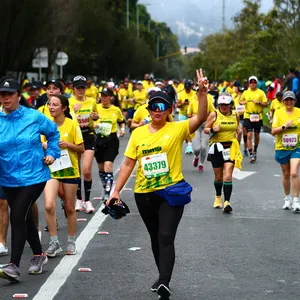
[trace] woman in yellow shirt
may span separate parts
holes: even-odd
[[[97,108],[99,116],[99,120],[95,122],[94,127],[97,135],[96,140],[96,147],[95,156],[99,170],[99,174],[103,187],[103,193],[101,197],[104,201],[109,198],[113,182],[113,163],[119,152],[119,140],[117,134],[119,125],[120,126],[120,130],[119,134],[121,138],[125,133],[125,121],[120,108],[111,104],[111,100],[113,96],[113,92],[105,87],[101,92],[101,103],[97,104]]]
[[[183,213],[184,205],[172,206],[169,199],[166,194],[169,188],[179,184],[185,184],[181,168],[182,162],[182,142],[201,125],[206,118],[207,106],[207,97],[206,93],[207,87],[204,83],[204,79],[201,68],[197,73],[199,85],[198,95],[199,105],[199,109],[197,115],[187,120],[180,122],[167,122],[167,117],[172,111],[172,103],[167,94],[160,91],[153,94],[149,100],[148,108],[152,121],[148,124],[137,128],[133,131],[125,152],[125,159],[120,170],[114,191],[110,199],[105,205],[109,205],[109,201],[114,198],[120,199],[120,192],[128,179],[136,164],[138,162],[136,174],[135,193],[135,200],[140,213],[150,235],[153,253],[159,272],[159,278],[153,285],[151,290],[157,292],[161,299],[169,299],[171,293],[169,286],[175,259],[174,242],[177,228]]]
[[[239,117],[236,112],[232,109],[233,103],[232,96],[228,93],[220,93],[218,100],[218,109],[210,114],[206,122],[204,131],[206,134],[210,134],[210,146],[208,154],[208,160],[211,161],[215,176],[214,185],[216,193],[216,196],[214,204],[214,208],[222,208],[222,188],[223,186],[224,198],[224,207],[223,211],[229,214],[232,210],[230,199],[232,191],[232,174],[235,166],[241,169],[242,156],[237,138],[241,135],[242,129],[239,123]]]
[[[62,251],[57,234],[56,215],[56,199],[58,195],[63,200],[67,219],[68,238],[67,245],[66,254],[71,255],[76,254],[75,239],[77,218],[76,217],[75,204],[76,194],[78,186],[80,174],[79,175],[78,155],[84,152],[83,138],[77,122],[72,120],[70,113],[68,100],[65,96],[59,95],[50,97],[49,110],[54,122],[57,124],[60,135],[60,140],[59,145],[61,149],[61,153],[60,164],[58,160],[50,167],[52,179],[48,181],[44,190],[45,200],[45,208],[46,220],[50,237],[50,243],[45,255],[51,257],[55,257],[58,253]]]
[[[90,200],[90,196],[92,184],[92,165],[94,157],[95,151],[95,136],[93,126],[93,122],[99,118],[97,111],[96,103],[95,99],[86,97],[85,93],[87,85],[85,76],[78,75],[73,80],[74,95],[69,99],[71,113],[73,112],[79,124],[83,137],[85,150],[82,156],[82,171],[84,179],[84,199],[82,199],[81,186],[81,179],[78,186],[76,206],[76,211],[81,211],[85,210],[87,214],[95,212],[95,210]],[[81,160],[79,156],[79,167]]]
[[[274,116],[272,127],[272,134],[276,136],[275,153],[275,160],[281,165],[282,175],[282,182],[285,195],[283,209],[287,210],[291,209],[295,212],[300,212],[299,193],[300,188],[299,181],[300,151],[300,109],[294,106],[296,101],[296,97],[294,93],[290,91],[286,91],[283,95],[283,101],[284,107],[276,110]],[[292,186],[293,200],[290,195],[291,177],[292,179]]]
[[[271,125],[273,122],[273,117],[276,110],[281,108],[284,107],[283,101],[282,100],[283,94],[282,92],[278,92],[276,95],[276,97],[271,103],[269,115],[270,123]]]

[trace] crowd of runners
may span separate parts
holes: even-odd
[[[252,165],[259,159],[258,151],[263,121],[266,117],[271,125],[271,133],[276,136],[275,159],[280,165],[282,172],[282,183],[285,196],[283,209],[300,212],[299,194],[300,188],[298,172],[300,163],[300,109],[296,107],[299,87],[299,81],[294,70],[283,80],[278,76],[272,81],[265,81],[252,75],[245,81],[209,82],[200,69],[197,73],[197,80],[176,80],[172,79],[154,80],[146,73],[143,80],[130,80],[126,78],[117,84],[111,81],[96,84],[82,75],[75,76],[69,83],[60,78],[42,83],[25,81],[21,84],[13,77],[3,77],[0,81],[0,100],[1,104],[0,121],[0,256],[11,254],[10,262],[0,268],[0,277],[12,281],[19,281],[20,274],[19,267],[25,243],[28,241],[33,253],[29,269],[30,274],[40,274],[49,257],[53,258],[63,251],[57,232],[56,203],[60,198],[67,221],[67,242],[66,255],[76,255],[76,234],[77,212],[91,214],[96,212],[90,197],[93,181],[100,180],[103,188],[101,198],[107,206],[112,198],[120,198],[120,192],[137,163],[135,197],[138,209],[149,233],[153,252],[159,275],[150,290],[157,292],[160,299],[169,299],[171,293],[169,285],[175,260],[174,243],[177,228],[183,213],[184,205],[189,202],[189,186],[184,180],[181,169],[182,144],[184,155],[191,156],[191,163],[199,173],[204,172],[204,161],[210,160],[214,174],[213,183],[215,190],[214,208],[230,213],[233,209],[230,201],[233,187],[232,178],[234,168],[241,168],[245,156]],[[114,162],[119,152],[119,138],[126,134],[131,136],[125,152],[125,160],[121,167],[114,191],[112,191],[114,179]],[[42,195],[45,206],[46,231],[49,235],[49,244],[43,252],[41,243],[41,230],[39,226],[37,200]],[[173,205],[171,194],[173,186],[186,202]],[[6,244],[9,219],[11,226],[12,244],[10,250]],[[92,176],[92,168],[94,160],[98,165],[99,179]]]

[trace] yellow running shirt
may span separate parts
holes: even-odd
[[[89,98],[93,98],[96,101],[98,99],[99,91],[98,93],[98,88],[96,86],[92,85],[88,88],[86,88],[85,95],[85,96]]]
[[[60,133],[60,141],[63,141],[78,145],[83,143],[83,139],[82,134],[77,122],[70,119],[66,117],[64,122],[58,129]],[[71,161],[72,167],[51,173],[52,178],[58,179],[69,178],[78,178],[80,177],[78,164],[78,153],[74,152],[69,149],[67,149],[69,156]],[[63,150],[65,149],[60,149]]]
[[[46,104],[38,108],[38,112],[39,111],[51,120],[53,120],[53,119],[50,113],[48,104]]]
[[[238,126],[237,115],[235,111],[232,111],[232,114],[228,116],[224,115],[218,110],[216,110],[216,114],[217,116],[215,121],[212,126],[213,127],[217,126],[215,125],[220,125],[220,130],[219,132],[215,132],[211,138],[210,139],[210,144],[214,143],[215,142],[227,142],[231,141],[236,138],[236,133]]]
[[[146,103],[148,95],[147,96],[147,91],[144,89],[140,91],[138,90],[133,91],[133,97],[135,97],[135,107],[134,105],[135,110],[140,106]]]
[[[190,102],[190,103],[187,110],[187,115],[192,116],[196,115],[198,111],[198,99],[195,99]],[[212,95],[208,94],[207,95],[207,103],[208,101],[207,112],[208,114],[216,110],[213,103],[214,103],[214,99]]]
[[[179,113],[186,116],[187,114],[188,106],[192,101],[193,100],[197,100],[197,96],[195,91],[194,90],[190,90],[190,91],[188,94],[185,89],[179,93],[178,96],[178,100],[182,102],[183,103],[185,103],[186,98],[188,101],[189,102],[185,104],[180,106],[179,109]]]
[[[276,111],[276,110],[281,108],[285,106],[284,105],[282,101],[279,101],[276,97],[271,103],[270,110],[272,110]]]
[[[118,122],[123,122],[124,118],[120,109],[112,104],[109,108],[104,108],[101,104],[97,104],[97,110],[99,115],[99,119],[94,123],[100,125],[99,130],[102,130],[105,136],[107,136],[111,133],[113,133],[117,132],[118,128]]]
[[[89,128],[93,128],[93,121],[91,117],[91,113],[93,112],[97,112],[96,101],[92,98],[87,98],[83,101],[81,101],[77,100],[73,95],[69,100],[69,105],[71,112],[72,116],[76,118],[78,122],[81,129],[91,127]],[[76,104],[81,104],[81,107],[75,113],[74,109],[74,105]]]
[[[300,124],[300,108],[295,107],[292,114],[287,113],[286,108],[285,107],[275,110],[272,126],[274,128],[280,127],[284,125],[289,121],[292,120],[293,126],[285,130],[281,133],[276,135],[276,141],[275,150],[291,150],[299,146]]]
[[[147,193],[162,189],[178,182],[183,179],[182,168],[182,142],[189,137],[189,120],[178,122],[167,122],[165,126],[155,133],[150,133],[149,129],[149,125],[141,126],[133,131],[125,152],[125,156],[138,161],[136,175],[135,192],[140,193]]]
[[[252,101],[254,100],[258,101],[262,103],[267,103],[268,101],[265,94],[262,90],[258,89],[257,88],[254,92],[249,88],[248,90],[244,91],[240,99],[240,102],[246,102],[245,106],[244,119],[250,119],[250,115],[254,115],[259,114],[259,119],[262,120],[263,106],[258,104],[256,104]]]

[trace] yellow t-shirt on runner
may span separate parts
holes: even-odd
[[[117,106],[112,105],[108,108],[104,108],[101,104],[97,104],[97,110],[99,115],[99,119],[93,123],[98,124],[103,127],[99,127],[105,134],[107,137],[110,133],[114,133],[117,132],[118,128],[118,122],[123,122],[124,118],[121,111]]]
[[[144,89],[140,90],[142,91],[137,90],[133,91],[133,97],[135,97],[135,107],[134,105],[135,110],[140,106],[146,103],[148,95],[146,90]]]
[[[178,100],[182,102],[180,103],[185,103],[185,100],[188,100],[188,103],[184,104],[179,107],[179,114],[184,115],[185,115],[186,117],[189,104],[190,102],[191,104],[192,100],[197,100],[197,96],[195,91],[194,90],[190,90],[190,91],[188,94],[185,89],[179,93],[178,96]]]
[[[276,135],[276,139],[275,150],[292,150],[300,146],[299,140],[300,132],[300,108],[295,107],[292,114],[288,114],[285,107],[275,110],[272,126],[272,128],[276,128],[285,125],[288,121],[292,120],[293,126],[285,130],[281,133]]]
[[[254,100],[258,101],[262,103],[267,103],[268,101],[265,94],[262,90],[258,89],[257,88],[254,92],[249,88],[248,90],[244,91],[240,99],[240,103],[241,102],[247,101],[246,102],[245,106],[244,119],[250,119],[250,115],[254,115],[258,114],[259,116],[259,120],[262,120],[264,107],[260,104],[256,104],[253,102]]]
[[[178,182],[183,179],[182,168],[182,144],[184,140],[188,138],[190,133],[189,128],[189,120],[178,122],[167,122],[166,125],[155,133],[150,133],[149,129],[149,125],[141,126],[133,131],[125,152],[125,156],[138,161],[136,175],[135,192],[140,193],[147,193],[162,189]]]
[[[59,127],[58,128],[60,135],[60,141],[63,141],[71,143],[77,145],[79,145],[83,143],[83,139],[82,134],[77,122],[66,117],[64,123]],[[73,178],[78,178],[80,177],[78,161],[78,155],[76,152],[72,151],[69,149],[67,149],[70,159],[72,166],[72,167],[51,173],[51,177],[56,179]]]
[[[73,95],[69,100],[69,104],[70,110],[74,120],[76,119],[81,129],[90,127],[92,130],[93,126],[93,122],[94,122],[91,117],[91,113],[93,112],[97,112],[97,109],[95,99],[91,98],[87,98],[83,101],[81,101],[77,100]],[[74,105],[77,104],[81,104],[81,108],[79,109],[75,112],[74,109]]]
[[[51,116],[48,104],[46,104],[38,108],[38,112],[39,111],[43,114],[48,118],[51,120],[53,120],[52,116]]]
[[[276,111],[276,110],[281,108],[285,106],[284,105],[282,101],[279,101],[276,97],[271,103],[270,110],[272,110]]]
[[[88,88],[86,88],[85,95],[85,96],[89,98],[93,98],[95,100],[99,99],[98,98],[99,92],[97,87],[93,85],[92,85]]]
[[[190,102],[190,103],[187,110],[187,115],[192,116],[196,115],[198,111],[198,99],[195,99]],[[215,111],[214,103],[214,99],[212,95],[208,94],[207,95],[207,112],[208,114],[214,111]]]

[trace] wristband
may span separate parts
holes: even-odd
[[[213,128],[210,128],[210,133],[214,133],[214,132]]]
[[[283,131],[286,129],[286,126],[283,125],[281,128]]]

